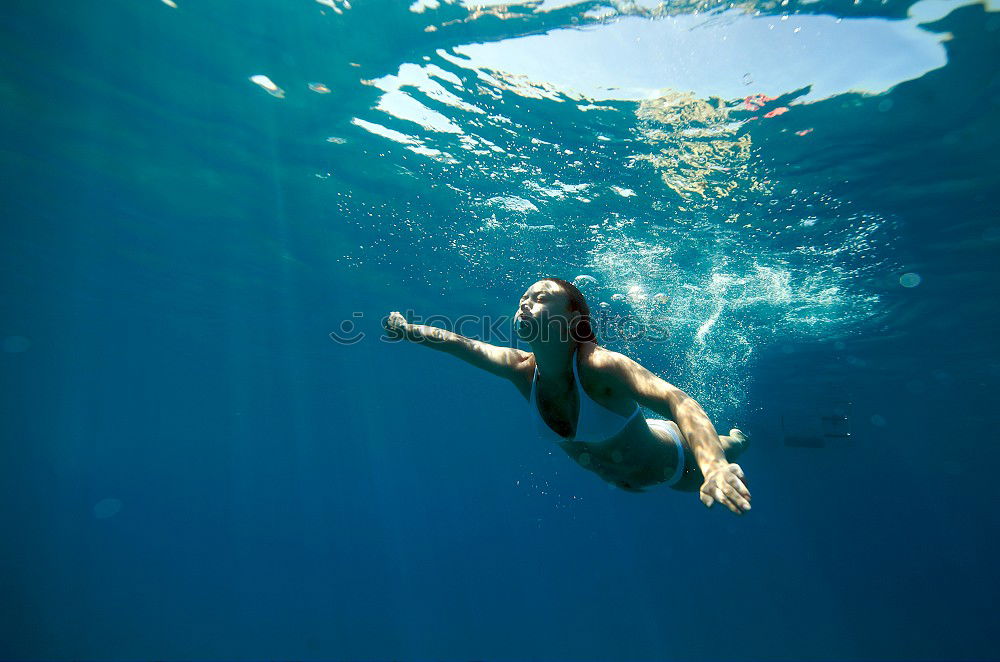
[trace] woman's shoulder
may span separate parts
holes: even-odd
[[[585,380],[591,383],[601,382],[602,384],[611,378],[620,375],[628,366],[631,360],[623,354],[604,348],[592,343],[588,343],[589,347],[580,352],[581,356],[580,366]]]
[[[636,361],[624,354],[603,348],[595,345],[593,350],[588,353],[586,359],[586,367],[590,377],[598,379],[610,385],[623,383],[631,381],[635,375],[645,373],[646,369]]]
[[[629,381],[628,376],[634,373],[637,363],[623,354],[596,345],[583,352],[584,365],[581,371],[581,381],[591,394],[604,394],[607,398],[616,394],[624,395],[628,391],[621,388]]]
[[[592,343],[587,343],[592,346],[583,352],[583,356],[589,367],[599,370],[617,368],[634,362],[629,358],[623,354],[613,351]]]

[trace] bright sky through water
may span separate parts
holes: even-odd
[[[813,101],[849,91],[880,93],[901,82],[916,78],[947,63],[941,35],[920,28],[914,19],[895,21],[874,18],[841,20],[828,16],[753,17],[736,10],[711,17],[684,15],[655,20],[628,16],[609,23],[578,29],[560,29],[543,34],[459,47],[454,52],[471,60],[464,65],[522,75],[597,100],[650,98],[663,89],[692,92],[701,99],[715,96],[730,100],[761,92],[773,97],[811,85],[813,90],[802,100]]]

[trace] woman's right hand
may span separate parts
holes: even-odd
[[[743,514],[751,509],[750,501],[751,495],[747,488],[745,476],[741,467],[736,463],[719,462],[716,466],[708,470],[703,484],[700,489],[700,498],[706,507],[710,507],[716,502],[721,503],[736,514]]]
[[[392,311],[387,318],[383,321],[383,325],[388,335],[392,338],[404,338],[407,322],[405,318],[399,311]]]

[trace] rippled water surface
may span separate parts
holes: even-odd
[[[1000,365],[996,337],[1000,15],[993,0],[788,0],[740,3],[546,0],[521,4],[450,2],[111,0],[97,4],[9,3],[0,32],[3,190],[0,457],[5,542],[0,545],[0,658],[593,659],[989,659],[1000,655],[988,625],[999,578],[990,550],[997,535],[992,471],[1000,457],[992,432]],[[531,436],[524,401],[506,384],[432,351],[379,342],[379,319],[392,309],[439,320],[510,315],[526,286],[546,275],[577,280],[601,324],[604,341],[695,396],[722,431],[739,425],[753,441],[742,462],[754,494],[754,510],[742,519],[667,489],[637,495],[614,490]],[[330,333],[364,338],[338,345]]]

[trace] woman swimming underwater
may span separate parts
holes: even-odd
[[[521,298],[515,320],[516,335],[530,345],[532,352],[484,343],[439,328],[408,323],[400,312],[392,312],[383,322],[389,334],[426,345],[462,359],[475,366],[511,381],[528,402],[540,435],[557,443],[578,463],[610,483],[629,491],[642,491],[645,487],[665,483],[673,489],[688,492],[699,491],[702,502],[709,507],[718,501],[738,515],[750,510],[750,497],[743,470],[732,461],[749,445],[746,438],[737,428],[721,438],[702,408],[691,397],[624,355],[599,347],[591,325],[589,308],[581,292],[571,282],[548,277],[533,284]],[[666,419],[646,419],[641,415],[640,404]]]

